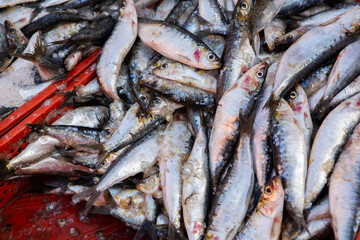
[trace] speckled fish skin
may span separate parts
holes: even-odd
[[[291,15],[295,13],[300,12],[305,9],[309,7],[313,6],[321,2],[323,0],[287,0],[283,5],[280,10],[279,15]]]
[[[250,13],[248,19],[249,23],[250,37],[252,38],[258,33],[264,29],[269,23],[279,12],[281,8],[286,1],[284,0],[257,0],[255,3],[254,7]]]
[[[295,26],[298,27],[309,27],[307,28],[315,27],[328,21],[350,10],[356,9],[356,8],[360,7],[360,3],[354,3],[350,4],[341,4],[337,7],[332,8],[316,14],[303,19],[299,20]]]
[[[206,20],[211,23],[217,25],[222,25],[227,24],[227,18],[222,8],[217,0],[200,0],[198,1],[199,7],[199,15]]]
[[[294,113],[296,118],[303,130],[305,137],[306,148],[307,156],[309,156],[311,146],[310,145],[311,138],[313,129],[313,125],[310,113],[310,110],[307,97],[305,92],[301,85],[297,83],[294,88],[294,90],[290,92],[288,102]]]
[[[329,64],[329,65],[322,66],[312,73],[307,77],[299,82],[304,89],[305,92],[308,98],[315,94],[315,92],[316,92],[327,84],[328,77],[333,66],[333,64]]]
[[[354,80],[336,95],[332,100],[329,105],[329,107],[330,109],[335,107],[342,102],[347,99],[351,97],[360,92],[360,76],[359,76]]]
[[[0,23],[3,24],[5,20],[7,20],[13,23],[17,27],[21,29],[23,27],[27,25],[32,21],[33,17],[37,15],[39,17],[48,14],[48,13],[49,12],[44,9],[42,9],[40,13],[37,14],[35,11],[36,10],[35,8],[20,5],[16,6],[12,6],[14,7],[3,9],[0,16]]]
[[[307,222],[309,222],[325,218],[331,218],[329,204],[329,196],[327,195],[324,197],[314,205],[313,206],[308,214],[307,219],[306,217]]]
[[[162,95],[170,100],[183,105],[192,106],[214,107],[216,104],[216,99],[214,94],[198,88],[193,87],[174,81],[169,80],[152,75],[149,75],[145,77],[140,77],[139,82],[142,85]]]
[[[200,128],[196,138],[190,155],[185,164],[184,162],[183,169],[182,204],[184,221],[188,236],[190,240],[202,239],[206,228],[206,219],[209,201],[210,191],[210,178],[208,160],[207,137],[206,127],[200,125]]]
[[[37,162],[25,167],[20,168],[16,170],[16,174],[23,175],[49,174],[53,175],[56,174],[62,174],[69,175],[76,174],[77,171],[86,172],[92,172],[87,167],[79,165],[72,164],[62,157],[57,157],[49,156]]]
[[[303,215],[304,205],[304,198],[307,164],[307,157],[305,136],[302,127],[296,119],[295,115],[289,104],[283,99],[281,99],[274,114],[272,128],[271,127],[272,145],[274,158],[275,170],[277,174],[281,179],[285,190],[285,207],[287,211],[291,216],[299,225],[303,225],[304,221]]]
[[[280,48],[289,46],[297,40],[304,34],[308,31],[308,28],[306,27],[299,27],[289,32],[282,36],[278,39],[275,42],[276,47]]]
[[[254,108],[255,116],[254,122],[251,135],[251,140],[252,156],[254,160],[254,169],[258,184],[261,189],[266,185],[269,175],[269,169],[271,158],[271,150],[269,145],[270,141],[270,128],[271,114],[269,108],[264,108],[265,103],[270,95],[272,90],[275,73],[277,67],[277,63],[273,63],[269,68],[263,86],[256,104]]]
[[[129,144],[134,142],[144,136],[160,124],[162,117],[158,115],[146,115],[142,114],[139,104],[135,103],[126,113],[126,114],[116,130],[107,141],[102,144],[103,147],[106,152],[110,152],[117,149],[124,147]]]
[[[153,69],[152,72],[156,76],[179,82],[188,85],[205,90],[212,93],[216,93],[216,88],[217,80],[215,76],[210,72],[193,68],[181,63],[172,61],[171,62],[165,63]]]
[[[284,196],[284,190],[282,186],[281,181],[279,177],[275,176],[270,181],[265,188],[262,194],[256,209],[252,214],[241,231],[240,231],[236,237],[236,240],[255,239],[264,239],[275,240],[279,239],[281,228],[282,218],[283,214]]]
[[[273,91],[273,100],[278,100],[292,87],[300,80],[341,49],[356,39],[360,32],[360,8],[351,10],[327,23],[312,29],[307,32],[286,51],[280,61],[275,78],[275,83]],[[303,46],[311,46],[311,48],[305,47]]]
[[[182,166],[188,158],[190,153],[192,144],[191,133],[188,127],[188,124],[185,120],[185,115],[181,114],[176,114],[173,119],[168,125],[165,130],[163,139],[160,145],[160,149],[157,157],[159,164],[160,176],[163,193],[163,198],[165,209],[168,214],[170,223],[172,224],[176,231],[180,231],[182,219]]]
[[[101,106],[96,106],[92,107],[80,107],[76,109],[66,111],[63,116],[56,120],[52,125],[70,125],[83,126],[97,128],[101,126],[109,117],[108,108]],[[20,153],[12,159],[7,165],[7,169],[12,169],[19,166],[34,162],[49,155],[55,151],[55,146],[61,146],[62,144],[60,141],[52,137],[44,135],[40,137],[35,141],[31,143]]]
[[[220,60],[211,49],[189,32],[173,24],[155,20],[139,20],[139,30],[138,34],[141,40],[147,45],[164,56],[196,68],[208,70],[220,68],[221,64]]]
[[[310,155],[305,196],[305,207],[309,208],[316,199],[324,187],[328,180],[329,175],[333,169],[335,162],[339,155],[343,146],[345,145],[349,136],[360,120],[360,94],[358,94],[344,101],[328,114],[326,118],[323,121],[317,133],[313,143]]]
[[[304,17],[308,17],[316,14],[320,12],[322,12],[331,8],[331,6],[325,3],[321,3],[308,9],[298,14],[300,16]]]
[[[359,147],[360,141],[360,124],[358,124],[354,130],[351,136],[339,157],[329,182],[329,195],[330,211],[332,219],[332,225],[335,235],[335,239],[355,239],[359,224],[358,220],[360,207],[360,198],[359,189],[360,181],[359,177],[360,171],[360,151]]]
[[[360,74],[360,39],[347,46],[340,52],[336,61],[329,75],[326,89],[322,98],[323,103],[329,103],[335,95],[339,92],[352,81]]]
[[[121,5],[122,6],[117,22],[113,31],[111,35],[107,40],[104,46],[103,46],[101,54],[98,61],[97,68],[98,81],[105,94],[112,100],[120,100],[116,89],[117,81],[118,74],[121,67],[123,61],[125,57],[131,48],[136,39],[138,27],[138,21],[135,6],[133,0],[122,0]]]
[[[227,89],[228,89],[249,69],[256,64],[256,55],[250,43],[248,29],[248,25],[246,20],[251,9],[251,0],[239,0],[234,11],[232,20],[231,20],[227,38],[224,51],[222,58],[224,62],[217,84],[217,92],[218,98],[219,100]]]
[[[141,225],[144,221],[155,221],[157,207],[155,201],[150,197],[138,190],[134,189],[118,189],[110,188],[109,191],[110,194],[116,203],[116,205],[110,210],[110,214],[115,217],[123,221],[127,225],[135,229],[139,229]]]
[[[272,51],[275,49],[275,42],[278,40],[285,34],[286,30],[286,24],[281,20],[277,18],[274,18],[265,28],[264,30],[265,40],[269,50]]]
[[[233,239],[236,235],[243,222],[245,216],[248,210],[250,203],[254,185],[254,179],[253,162],[250,144],[250,133],[241,132],[239,141],[236,152],[232,161],[229,169],[223,181],[222,181],[214,198],[212,208],[210,212],[210,217],[206,235],[206,239],[215,239],[213,240],[222,239]]]
[[[250,114],[254,106],[257,97],[260,92],[262,84],[265,78],[268,66],[265,62],[262,62],[252,68],[235,83],[233,87],[226,91],[220,100],[215,114],[214,121],[209,142],[209,153],[210,171],[213,184],[213,188],[217,186],[219,176],[223,167],[230,158],[232,156],[239,133],[239,121],[245,120]]]
[[[106,139],[110,136],[117,130],[120,125],[123,118],[125,117],[127,108],[125,103],[122,101],[115,101],[109,105],[110,111],[110,117],[107,123],[104,127],[101,134],[101,138],[105,140]]]

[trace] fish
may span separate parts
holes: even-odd
[[[327,231],[331,226],[331,218],[323,218],[321,219],[312,221],[308,223],[307,227],[307,231],[305,230],[304,230],[297,235],[294,239],[299,240],[305,240],[310,239],[317,236],[322,234]]]
[[[235,239],[239,240],[242,239],[278,239],[280,235],[281,226],[283,213],[284,197],[284,190],[282,186],[281,179],[275,175],[268,183],[262,193],[256,209],[249,218],[244,227],[240,230]]]
[[[264,30],[265,40],[269,50],[272,51],[275,49],[275,44],[284,34],[285,36],[286,25],[284,22],[277,18],[274,18],[265,28]]]
[[[47,135],[51,136],[59,140],[65,144],[71,146],[81,144],[98,144],[100,141],[100,130],[91,128],[75,126],[63,125],[53,125],[46,126],[48,125],[34,124],[28,124],[27,126],[34,131]]]
[[[185,115],[177,112],[172,120],[165,129],[163,138],[160,144],[157,158],[159,165],[161,187],[163,191],[163,198],[164,206],[169,218],[169,224],[171,224],[170,230],[179,233],[182,225],[182,188],[183,182],[182,175],[182,166],[188,159],[192,145],[191,133],[185,120]]]
[[[290,91],[289,98],[288,102],[295,115],[295,117],[298,122],[302,128],[304,133],[305,137],[306,148],[307,156],[309,156],[311,145],[311,139],[313,130],[313,126],[312,119],[310,114],[310,110],[306,93],[305,92],[301,85],[297,83],[294,88],[293,91]]]
[[[308,209],[320,194],[324,187],[330,174],[334,167],[335,162],[341,152],[349,137],[349,136],[360,120],[360,113],[359,108],[360,94],[357,94],[343,102],[330,112],[323,121],[315,137],[311,150],[309,161],[308,174],[307,174],[305,198],[305,208]]]
[[[220,5],[218,1],[214,0],[201,0],[197,3],[199,4],[198,9],[199,7],[199,16],[200,16],[207,21],[212,24],[217,25],[224,25],[228,23],[227,17],[223,9]]]
[[[220,184],[216,193],[213,199],[213,203],[211,208],[209,221],[205,239],[233,239],[242,225],[246,214],[250,205],[251,197],[253,192],[255,177],[253,168],[253,162],[250,144],[251,121],[246,126],[244,122],[242,123],[240,136],[235,155],[231,162],[231,168],[229,168],[225,177]]]
[[[253,111],[255,113],[255,117],[251,135],[250,139],[251,143],[252,156],[254,160],[254,170],[258,185],[260,189],[263,189],[268,181],[270,176],[271,155],[270,138],[270,128],[271,114],[270,109],[263,107],[271,93],[275,76],[275,72],[278,64],[277,62],[272,64],[269,68],[264,82],[256,104]]]
[[[22,53],[25,49],[28,43],[28,40],[24,35],[21,30],[14,25],[14,24],[9,21],[6,20],[4,23],[5,27],[7,41],[9,50],[11,51],[11,54],[19,52],[20,53]]]
[[[63,22],[76,22],[84,20],[83,18],[76,13],[68,12],[62,12],[56,11],[58,12],[53,12],[46,15],[38,19],[23,27],[21,30],[24,34],[24,35],[29,37],[37,31],[40,30],[45,30],[55,25],[56,24]]]
[[[110,117],[107,123],[100,134],[100,137],[102,142],[114,133],[119,127],[123,118],[125,117],[127,108],[125,103],[122,101],[114,101],[116,102],[112,102],[109,106],[110,112]]]
[[[346,12],[342,15],[335,18],[328,22],[310,30],[292,45],[288,49],[284,54],[280,61],[275,78],[273,93],[269,100],[269,103],[278,101],[282,96],[302,78],[309,74],[309,73],[327,60],[348,44],[355,40],[360,32],[359,22],[360,16],[360,8]],[[311,51],[307,48],[303,46],[311,46]]]
[[[305,27],[299,27],[281,36],[276,40],[275,39],[275,44],[276,48],[281,48],[288,47],[292,44],[297,40],[309,30],[309,28]]]
[[[354,80],[342,90],[337,94],[335,96],[331,101],[329,105],[329,109],[335,108],[338,105],[345,100],[351,97],[360,92],[359,84],[360,82],[360,76],[359,76]]]
[[[271,131],[271,139],[274,161],[275,172],[280,178],[284,187],[285,195],[285,208],[298,225],[305,226],[305,222],[303,214],[304,206],[304,198],[307,169],[307,154],[306,142],[304,132],[302,127],[296,119],[296,117],[290,105],[283,99],[281,99],[273,115]]]
[[[96,128],[101,126],[109,117],[108,108],[101,106],[96,106],[92,107],[80,107],[73,110],[69,110],[64,113],[65,114],[51,124],[53,125],[71,125],[78,126],[91,127]],[[23,151],[13,158],[10,161],[7,165],[7,169],[13,169],[23,165],[35,162],[39,160],[48,156],[56,150],[55,146],[62,146],[62,143],[58,140],[52,137],[44,135],[29,144]]]
[[[211,190],[210,187],[210,178],[208,161],[207,134],[205,126],[201,124],[188,159],[183,165],[182,170],[182,176],[183,180],[182,189],[182,204],[184,223],[189,239],[201,239],[205,233],[207,212],[209,205],[209,198]]]
[[[360,39],[347,46],[340,52],[336,61],[329,75],[326,87],[324,94],[321,99],[321,106],[319,106],[318,114],[322,116],[323,109],[325,108],[324,104],[328,105],[331,101],[333,97],[352,81],[360,74],[360,55],[357,50],[360,46]]]
[[[134,43],[136,38],[138,26],[138,21],[134,2],[131,0],[122,0],[120,13],[118,17],[117,22],[112,33],[103,46],[97,65],[97,74],[100,85],[105,94],[112,100],[120,100],[120,99],[116,90],[117,80],[118,74],[122,63],[125,57]]]
[[[76,9],[84,7],[95,4],[96,3],[100,2],[100,0],[71,0],[67,2],[59,7],[59,8],[63,10],[68,9]]]
[[[189,32],[173,24],[156,20],[139,20],[139,28],[138,35],[144,44],[152,48],[164,56],[196,68],[207,70],[216,69],[221,67],[221,63],[219,58],[211,49]],[[172,41],[168,42],[170,38]]]
[[[280,11],[283,5],[286,1],[284,0],[258,0],[257,2],[256,0],[254,7],[251,11],[248,18],[250,35],[250,38],[254,38],[256,34],[257,34],[265,28],[270,22]]]
[[[2,24],[7,20],[11,22],[17,27],[21,29],[23,27],[27,25],[36,17],[40,17],[45,15],[49,12],[44,9],[37,11],[37,9],[33,7],[30,7],[21,5],[17,5],[12,7],[2,10],[0,16],[0,23]]]
[[[32,62],[36,65],[42,80],[43,81],[47,81],[55,79],[59,79],[65,75],[65,69],[62,63],[56,62],[50,58],[45,55],[45,51],[43,47],[42,36],[41,31],[37,39],[34,49],[34,53],[14,53],[13,56],[21,58]]]
[[[334,230],[335,238],[338,239],[355,239],[359,225],[358,221],[360,204],[358,191],[359,181],[358,177],[359,175],[359,142],[360,126],[358,120],[357,124],[339,157],[329,180],[329,202],[331,218],[331,224]]]
[[[174,81],[169,80],[159,77],[152,75],[146,75],[146,77],[140,77],[139,82],[140,84],[165,97],[172,101],[173,101],[182,105],[207,107],[210,108],[215,106],[216,102],[216,98],[214,94],[210,92],[194,87]]]
[[[222,170],[232,155],[235,148],[239,133],[239,123],[247,120],[255,104],[256,99],[260,91],[266,75],[268,66],[266,62],[262,62],[252,68],[235,83],[235,85],[225,92],[223,96],[220,100],[215,114],[214,121],[209,141],[209,159],[210,171],[213,187],[218,186],[219,177]]]
[[[148,113],[156,116],[157,115],[164,117],[167,121],[170,121],[173,117],[174,111],[183,107],[183,105],[173,102],[163,97],[158,96],[154,98],[153,98],[147,107],[146,110]]]
[[[253,66],[257,63],[256,55],[253,49],[250,44],[249,34],[248,29],[248,25],[246,20],[249,14],[251,9],[251,5],[249,0],[239,0],[236,6],[230,25],[224,51],[222,58],[224,63],[222,68],[220,72],[219,78],[217,82],[217,91],[218,99],[220,99],[226,90],[227,90],[243,75]]]
[[[159,149],[159,144],[162,138],[162,134],[163,130],[159,129],[149,134],[142,139],[133,146],[126,151],[119,155],[117,157],[100,180],[98,184],[82,192],[77,194],[72,197],[72,202],[76,204],[82,200],[89,198],[86,206],[85,213],[89,211],[93,203],[103,193],[109,188],[122,181],[129,177],[133,176],[136,174],[147,171],[150,168],[157,163],[157,156]]]
[[[156,199],[162,199],[162,191],[161,186],[159,173],[157,172],[148,177],[143,179],[136,185],[136,189],[137,189],[145,193],[146,194],[151,196]]]
[[[11,54],[9,52],[7,38],[5,29],[4,25],[0,24],[0,73],[4,71],[10,64],[13,58]]]
[[[171,61],[172,62],[165,63],[153,69],[152,72],[156,76],[167,79],[172,80],[207,91],[212,93],[216,93],[216,88],[217,80],[215,76],[210,72],[193,68],[179,62]]]
[[[331,8],[331,6],[325,3],[321,3],[308,9],[298,14],[299,16],[304,17],[308,17],[316,14],[320,12],[322,12]]]
[[[279,15],[281,15],[285,16],[300,12],[312,6],[314,6],[323,1],[321,0],[300,0],[302,1],[294,0],[287,0],[289,1],[285,1],[285,2],[281,8]]]
[[[308,98],[312,96],[316,92],[323,87],[327,85],[328,77],[333,66],[333,64],[329,64],[319,68],[308,76],[299,82],[303,88]]]

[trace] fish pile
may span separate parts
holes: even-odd
[[[45,183],[47,193],[74,194],[72,202],[88,201],[83,214],[92,213],[112,215],[138,231],[138,239],[146,232],[155,239],[308,239],[316,237],[327,239],[355,239],[359,228],[360,194],[360,3],[355,1],[309,0],[133,0],[6,0],[0,2],[0,38],[0,89],[17,92],[1,109],[2,118],[53,82],[63,78],[82,59],[101,47],[96,70],[97,76],[87,85],[62,94],[67,98],[65,106],[75,106],[50,125],[28,124],[32,132],[27,147],[13,159],[5,159],[7,171],[18,176],[41,175],[52,176]]]

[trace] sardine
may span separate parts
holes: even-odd
[[[329,65],[322,66],[312,73],[307,77],[299,82],[304,89],[308,98],[312,96],[316,92],[327,84],[328,77],[333,66],[333,64],[329,64]]]
[[[310,155],[307,180],[306,184],[305,201],[305,207],[310,208],[312,204],[316,199],[324,187],[333,168],[336,160],[337,159],[349,136],[360,120],[360,107],[359,109],[360,94],[358,94],[344,101],[328,114],[327,116],[323,121],[317,133],[313,143]]]
[[[162,199],[162,191],[161,186],[159,173],[154,173],[148,177],[141,180],[136,186],[137,189],[151,196],[156,199]]]
[[[283,5],[280,10],[279,15],[292,15],[292,14],[300,12],[309,7],[314,6],[323,1],[321,0],[287,0]]]
[[[222,25],[227,24],[227,18],[222,8],[217,0],[201,0],[198,2],[199,6],[199,15],[206,20],[211,23],[217,25]]]
[[[208,161],[207,136],[206,128],[202,125],[201,125],[196,137],[191,153],[187,161],[184,163],[182,173],[183,182],[182,187],[182,204],[184,221],[189,239],[202,239],[206,229],[206,217],[209,204],[210,188],[210,178]]]
[[[279,48],[288,47],[297,40],[308,31],[308,28],[306,27],[299,27],[289,32],[284,35],[279,37],[279,39],[275,40],[275,46]]]
[[[277,18],[274,18],[265,28],[264,30],[265,40],[269,50],[272,51],[275,49],[275,44],[285,33],[286,28],[286,24],[281,20]]]
[[[332,100],[329,105],[330,110],[331,109],[334,108],[339,104],[345,100],[351,97],[360,92],[360,76],[359,76],[354,80],[347,86],[336,95]]]
[[[211,134],[209,141],[209,153],[210,171],[213,184],[213,187],[217,187],[220,174],[224,166],[232,156],[239,133],[239,122],[247,120],[254,106],[257,97],[261,89],[261,87],[266,75],[268,66],[265,62],[262,62],[252,68],[244,75],[228,90],[224,94],[220,100],[217,107]]]
[[[161,184],[163,195],[164,206],[169,217],[169,221],[173,229],[179,232],[181,227],[182,217],[182,186],[183,182],[182,175],[182,166],[187,160],[190,154],[192,141],[191,138],[191,133],[185,120],[185,115],[181,114],[177,114],[165,129],[164,136],[159,147],[159,152],[157,158],[159,165]]]
[[[359,223],[360,196],[358,187],[360,184],[359,178],[360,168],[360,153],[359,148],[360,126],[358,122],[351,136],[342,150],[330,179],[329,186],[329,200],[331,217],[332,221],[331,222],[335,235],[335,239],[355,239],[358,231]],[[357,101],[359,104],[359,97]]]
[[[97,70],[98,80],[100,85],[104,92],[110,99],[115,100],[120,100],[120,99],[116,90],[117,81],[117,77],[123,61],[125,57],[129,51],[135,41],[137,32],[137,18],[135,6],[132,0],[122,0],[120,13],[116,24],[114,29],[111,35],[107,40],[102,50],[101,56],[99,58],[97,66]]]
[[[307,152],[305,136],[302,128],[289,104],[282,98],[277,107],[273,117],[273,122],[271,130],[272,142],[272,147],[274,159],[275,170],[277,174],[281,179],[284,187],[285,195],[285,208],[290,215],[300,226],[304,226],[305,222],[303,215],[304,205],[304,198],[307,164]]]

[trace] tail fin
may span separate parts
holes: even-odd
[[[13,56],[21,58],[28,61],[35,62],[40,58],[44,56],[44,53],[42,41],[42,33],[43,32],[39,31],[39,34],[36,40],[36,42],[34,48],[34,52],[32,53],[14,53]]]
[[[96,186],[94,186],[84,191],[74,195],[72,198],[72,203],[75,204],[76,204],[82,200],[87,200],[86,206],[83,213],[85,216],[88,213],[94,203],[98,198],[101,194],[103,192],[96,190]]]
[[[150,238],[150,239],[155,240],[157,239],[156,230],[156,229],[155,225],[153,221],[144,221],[141,225],[139,229],[133,239],[134,240],[141,240],[145,237],[146,233]]]

